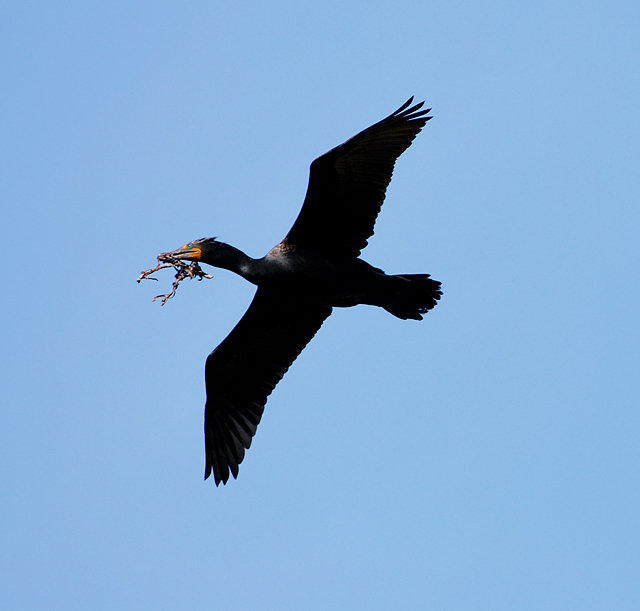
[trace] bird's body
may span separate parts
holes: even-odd
[[[207,398],[205,413],[206,479],[213,470],[216,484],[228,482],[230,472],[235,476],[258,426],[268,396],[306,344],[310,341],[334,307],[348,307],[365,304],[382,307],[398,318],[421,320],[423,314],[434,307],[441,295],[439,282],[432,280],[428,274],[388,275],[358,257],[370,236],[397,158],[408,146],[429,118],[419,103],[410,109],[411,99],[393,114],[312,162],[308,191],[301,212],[287,236],[261,259],[252,259],[236,248],[211,238],[194,241],[177,250],[160,256],[172,260],[194,260],[235,272],[259,288],[251,305],[231,334],[208,356],[205,371]]]
[[[222,247],[234,250],[234,268],[230,269],[257,286],[284,294],[292,292],[291,298],[310,301],[333,307],[348,307],[360,304],[381,305],[378,301],[388,294],[387,277],[382,270],[373,267],[361,259],[342,256],[336,257],[324,256],[303,247],[281,243],[277,245],[261,259],[251,259],[233,247],[222,243],[217,243]]]

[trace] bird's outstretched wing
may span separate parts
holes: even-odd
[[[331,307],[295,301],[282,294],[276,294],[264,288],[259,288],[247,312],[228,336],[207,358],[205,370],[207,398],[205,412],[205,447],[206,457],[205,480],[213,471],[216,484],[228,482],[230,472],[237,478],[238,467],[251,443],[262,415],[267,398],[293,362],[331,313]]]
[[[391,115],[361,132],[349,140],[314,160],[311,165],[308,189],[301,212],[285,239],[285,243],[303,246],[318,252],[330,252],[335,255],[359,256],[360,252],[367,244],[367,240],[373,233],[375,221],[382,205],[387,187],[390,182],[396,159],[408,148],[415,137],[430,118],[425,115],[432,109],[422,110],[423,102],[412,106],[413,97]]]

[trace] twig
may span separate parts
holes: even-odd
[[[150,275],[162,269],[169,268],[176,268],[175,278],[172,286],[172,290],[167,294],[157,296],[151,301],[161,300],[162,307],[168,300],[174,296],[181,281],[187,278],[201,280],[204,278],[212,278],[214,276],[204,273],[197,262],[183,261],[167,255],[160,255],[158,258],[158,265],[151,269],[142,272],[137,279],[138,284],[144,279],[159,280],[156,278],[151,278]]]

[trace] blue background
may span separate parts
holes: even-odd
[[[26,2],[5,2],[0,10],[0,237],[3,250],[0,445],[0,593],[3,609],[217,609],[309,609],[567,610],[640,608],[639,233],[639,3],[618,1],[262,2]],[[399,321],[382,310],[364,306],[335,312],[272,395],[238,480],[219,488],[203,480],[203,360],[239,319],[252,298],[253,286],[220,269],[213,280],[185,283],[164,308],[150,298],[170,288],[171,273],[159,274],[160,282],[134,283],[158,253],[212,234],[257,258],[284,237],[300,208],[312,159],[397,109],[411,94],[433,106],[433,119],[399,162],[365,259],[391,273],[427,272],[443,282],[444,298],[422,323]]]

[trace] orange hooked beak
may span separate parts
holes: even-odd
[[[180,260],[201,261],[202,252],[200,248],[191,244],[187,244],[179,249],[171,252],[161,253],[158,257],[160,261]]]

